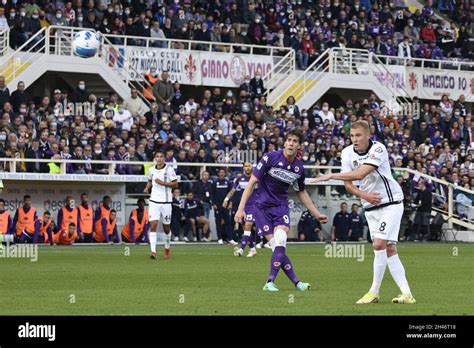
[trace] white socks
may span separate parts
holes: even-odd
[[[171,234],[171,230],[167,235],[165,232],[165,249],[170,249]]]
[[[397,253],[387,259],[387,264],[390,272],[394,280],[401,290],[402,294],[411,294],[410,288],[407,280],[405,274],[405,270]]]
[[[374,250],[375,257],[373,267],[373,282],[370,291],[376,294],[379,294],[380,287],[383,279],[385,270],[387,263],[387,256],[386,249],[382,250]]]
[[[156,253],[157,236],[157,232],[151,232],[150,230],[149,236],[151,252]]]

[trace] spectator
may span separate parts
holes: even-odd
[[[319,241],[324,241],[324,237],[322,232],[321,225],[317,219],[307,210],[301,214],[300,219],[298,223],[298,239],[301,241],[306,241],[310,242]]]
[[[25,90],[25,85],[23,81],[19,81],[17,85],[17,90],[16,90],[11,94],[10,98],[10,102],[12,106],[14,112],[19,112],[20,105],[23,104],[29,105],[29,104],[31,100],[29,93]]]
[[[324,102],[322,106],[322,107],[321,111],[318,112],[318,116],[321,118],[322,122],[324,122],[328,119],[329,123],[335,123],[336,119],[335,121],[334,113],[330,110],[329,109],[329,104],[326,102]]]
[[[363,239],[363,227],[364,225],[362,216],[359,213],[359,208],[358,204],[354,203],[351,208],[350,219],[349,241],[362,241]]]
[[[349,234],[351,226],[351,219],[350,215],[347,210],[347,203],[343,202],[340,206],[341,210],[334,217],[333,221],[333,225],[331,229],[331,239],[334,241],[348,241],[350,236]]]
[[[193,193],[195,198],[200,201],[203,207],[203,213],[205,218],[209,219],[210,209],[211,211],[212,202],[211,197],[212,183],[209,179],[209,172],[204,171],[200,180],[193,185]]]
[[[302,70],[306,70],[308,66],[308,61],[309,57],[307,52],[303,50],[303,36],[301,32],[299,32],[292,38],[291,47],[295,50],[296,54],[296,58],[298,69]]]
[[[418,183],[419,192],[416,196],[414,202],[417,206],[419,203],[415,217],[414,223],[416,232],[416,239],[423,240],[428,240],[430,237],[430,222],[432,206],[432,192],[426,186],[425,180],[421,179]]]
[[[432,22],[428,22],[426,26],[425,26],[421,29],[420,38],[421,40],[430,42],[434,42],[436,41],[436,37],[435,32],[432,26]]]
[[[132,126],[134,123],[134,119],[130,111],[124,108],[123,104],[119,104],[118,110],[114,113],[113,120],[115,122],[116,126],[122,130],[130,131]]]
[[[154,86],[159,79],[158,74],[155,67],[150,68],[150,72],[145,74],[144,77],[145,81],[149,84],[149,86],[147,85],[143,91],[143,95],[149,102],[153,102],[156,100],[153,94],[153,90]]]
[[[125,109],[129,111],[134,118],[145,113],[143,102],[138,96],[138,92],[136,88],[131,88],[131,96],[124,100],[123,106]]]
[[[5,83],[5,78],[4,76],[0,76],[0,110],[3,109],[5,103],[9,101],[10,99],[10,92],[8,88]],[[1,15],[1,11],[0,13]]]
[[[86,172],[85,163],[72,163],[71,165],[74,174],[86,174]],[[74,150],[74,154],[72,157],[73,160],[85,160],[84,154],[83,153],[83,149],[81,146],[77,146]]]
[[[5,16],[5,8],[1,7],[0,8],[0,30],[9,30],[10,28],[7,20]]]
[[[153,90],[153,94],[158,104],[158,112],[160,113],[165,112],[170,113],[171,111],[170,105],[172,100],[174,96],[174,89],[172,83],[168,79],[168,73],[165,69],[162,73],[161,80],[154,84]]]
[[[218,173],[218,177],[216,181],[212,183],[211,196],[212,205],[216,219],[216,225],[218,237],[218,244],[223,244],[223,241],[226,240],[232,245],[238,244],[234,241],[233,233],[234,233],[232,224],[230,221],[230,213],[229,209],[223,207],[223,202],[232,187],[232,183],[225,177],[225,169],[220,169]]]
[[[195,242],[199,240],[205,241],[209,241],[209,220],[204,216],[203,212],[203,208],[201,202],[193,198],[193,193],[188,191],[184,205],[185,226],[184,241],[191,229],[193,236],[193,241]],[[199,233],[198,228],[198,224],[202,224],[202,237]]]
[[[40,150],[39,147],[39,140],[33,140],[25,155],[25,158],[30,159],[44,159],[43,154]],[[26,165],[26,171],[32,173],[43,173],[46,171],[45,168],[45,163],[35,162],[27,162]]]
[[[409,38],[407,37],[405,37],[403,41],[398,45],[398,57],[402,58],[406,58],[411,59],[411,46],[409,42]]]

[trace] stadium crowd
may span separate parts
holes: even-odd
[[[341,105],[330,105],[325,100],[308,110],[300,110],[291,96],[280,109],[275,110],[266,103],[259,76],[248,78],[236,93],[229,89],[223,95],[220,88],[205,90],[203,96],[183,99],[179,84],[168,81],[167,73],[163,72],[156,84],[153,93],[157,100],[163,100],[161,93],[170,93],[168,109],[154,102],[150,111],[144,112],[137,103],[137,91],[132,89],[130,97],[121,102],[113,91],[107,99],[88,94],[86,84],[81,80],[76,91],[69,96],[65,91],[56,90],[51,98],[43,96],[37,101],[31,98],[22,83],[10,94],[0,76],[0,95],[2,107],[2,117],[0,123],[0,158],[52,159],[50,163],[28,162],[17,162],[16,172],[40,172],[59,173],[59,167],[54,160],[63,159],[78,159],[86,162],[68,165],[67,172],[78,174],[108,174],[108,166],[104,164],[88,164],[86,160],[100,160],[150,162],[154,151],[165,151],[167,162],[172,163],[182,180],[179,187],[183,195],[192,191],[202,210],[197,216],[208,217],[210,208],[219,208],[240,168],[208,167],[205,175],[201,175],[198,167],[180,166],[179,163],[213,163],[225,166],[231,161],[240,162],[239,154],[254,153],[257,160],[265,152],[281,148],[285,131],[301,128],[307,137],[299,155],[306,165],[340,166],[341,150],[350,143],[348,133],[351,123],[359,119],[366,119],[371,125],[372,139],[383,142],[388,148],[391,164],[395,167],[413,169],[464,187],[474,189],[474,165],[472,161],[474,150],[474,126],[471,113],[463,97],[454,101],[445,96],[437,103],[424,103],[414,115],[383,113],[379,101],[374,94],[360,100],[347,100]],[[406,200],[409,205],[419,190],[420,176],[395,170],[394,175],[406,191]],[[97,101],[97,113],[90,115],[72,114],[73,109],[61,109],[64,101]],[[434,195],[434,205],[444,209],[447,196],[446,187],[433,182],[426,183]],[[147,165],[118,164],[116,174],[146,174]],[[456,211],[466,217],[474,199],[456,191],[463,201]],[[226,182],[225,192],[210,194],[212,182]],[[0,170],[9,172],[11,163],[0,159]],[[318,175],[318,170],[307,169],[306,176],[311,177]],[[333,194],[348,199],[342,191],[333,190]],[[223,225],[227,224],[231,216],[225,215]],[[239,195],[233,195],[238,204]],[[238,156],[225,157],[233,153]],[[222,231],[222,235],[233,232]]]
[[[432,0],[426,0],[425,6],[411,13],[404,1],[334,0],[311,1],[307,0],[287,0],[269,1],[257,0],[204,2],[196,0],[150,1],[137,1],[127,0],[107,2],[90,0],[82,1],[17,0],[5,3],[0,9],[0,29],[10,28],[10,43],[12,48],[18,48],[40,29],[50,25],[94,29],[106,34],[130,35],[138,38],[129,40],[128,45],[144,45],[144,38],[193,40],[205,42],[249,44],[295,48],[298,67],[303,70],[325,50],[332,47],[362,48],[378,54],[410,58],[449,59],[453,58],[466,60],[473,59],[469,39],[472,35],[469,1],[438,0],[437,7]],[[453,22],[440,18],[435,12],[436,8],[449,14]],[[174,48],[182,48],[182,43],[174,42]],[[196,49],[202,49],[207,45],[197,44]],[[163,46],[165,42],[157,42],[152,45]],[[118,44],[120,39],[111,39]]]

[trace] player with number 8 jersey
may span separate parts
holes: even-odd
[[[386,266],[403,294],[392,299],[392,303],[417,303],[413,297],[405,275],[405,270],[399,258],[396,246],[398,239],[400,224],[404,210],[403,203],[403,191],[396,181],[392,177],[387,150],[383,144],[371,140],[369,124],[365,121],[356,121],[351,125],[350,134],[352,144],[342,151],[342,168],[341,173],[323,175],[313,180],[314,183],[334,179],[343,180],[347,191],[361,198],[373,243],[374,251],[373,282],[369,291],[355,303],[360,304],[375,303],[379,301],[379,292]],[[359,181],[359,188],[355,187],[352,181]]]

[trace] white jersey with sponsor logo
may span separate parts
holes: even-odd
[[[359,182],[359,189],[365,192],[378,192],[381,196],[381,201],[380,205],[393,203],[404,200],[403,191],[392,175],[389,160],[388,153],[384,145],[379,142],[370,141],[368,150],[363,153],[357,153],[354,149],[353,145],[346,147],[342,152],[342,172],[350,172],[365,164],[375,167],[376,169]],[[371,204],[364,200],[361,201],[365,209],[373,207]]]
[[[171,182],[177,180],[177,176],[174,170],[170,165],[166,164],[163,168],[157,170],[156,165],[149,169],[148,180],[152,180],[152,187],[151,192],[150,201],[157,203],[172,203],[172,188],[157,184],[154,179],[158,179],[165,182]]]

